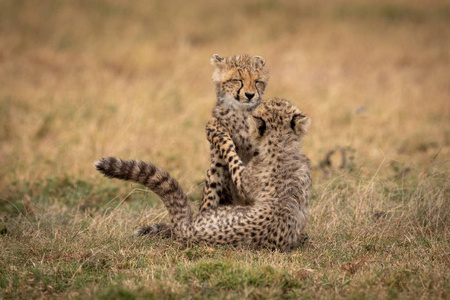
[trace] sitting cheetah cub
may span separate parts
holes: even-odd
[[[245,165],[257,153],[249,140],[247,118],[260,102],[269,78],[265,65],[265,59],[259,56],[238,55],[222,58],[215,54],[211,58],[211,62],[216,68],[212,78],[216,87],[217,103],[212,112],[212,120],[216,121],[226,128],[233,141],[238,155]],[[216,208],[219,204],[223,205],[236,204],[248,205],[253,202],[237,191],[232,181],[225,162],[218,152],[217,148],[211,145],[211,164],[207,174],[200,211]]]
[[[304,228],[307,220],[307,207],[311,191],[310,162],[301,152],[301,140],[306,133],[310,122],[309,118],[287,101],[280,99],[272,99],[261,103],[248,118],[250,138],[255,145],[259,155],[251,159],[247,165],[240,159],[231,137],[226,128],[218,122],[210,123],[207,128],[208,138],[221,155],[229,162],[227,166],[237,185],[248,198],[254,200],[254,206],[223,206],[202,211],[193,217],[190,205],[178,182],[163,170],[152,164],[139,161],[124,161],[113,158],[103,158],[95,164],[96,168],[107,177],[133,181],[143,184],[159,195],[167,208],[170,218],[170,226],[158,225],[140,229],[138,233],[151,230],[160,231],[162,227],[169,231],[179,240],[188,244],[203,242],[210,245],[229,245],[245,247],[278,249],[285,252],[294,249],[305,240]]]

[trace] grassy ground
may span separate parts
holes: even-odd
[[[52,0],[42,1],[0,0],[0,298],[95,298],[99,299],[168,298],[266,299],[277,298],[423,298],[444,299],[450,297],[450,171],[450,4],[446,1],[334,1],[330,3],[311,1],[197,1]],[[224,56],[242,52],[265,56],[272,75],[265,95],[285,97],[310,114],[313,122],[303,149],[313,162],[314,195],[311,202],[310,243],[290,253],[202,247],[185,248],[173,241],[132,238],[131,233],[138,226],[165,219],[165,211],[159,199],[138,185],[103,179],[91,165],[102,156],[144,159],[166,168],[178,179],[197,206],[209,158],[204,129],[215,101],[209,58],[214,52]],[[324,164],[324,156],[337,146],[345,150],[346,162],[342,169],[338,150],[330,156],[331,166]]]

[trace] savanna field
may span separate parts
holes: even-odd
[[[286,0],[242,1],[199,1],[52,0],[44,1],[0,0],[0,299],[60,298],[65,299],[300,299],[449,299],[450,291],[450,1],[290,1]],[[313,195],[310,203],[309,242],[290,253],[195,246],[186,248],[174,240],[139,238],[131,236],[137,227],[166,219],[166,211],[160,199],[140,185],[103,178],[94,168],[92,163],[105,155],[150,161],[168,170],[182,184],[194,207],[198,207],[209,162],[209,148],[204,129],[216,100],[211,77],[213,70],[209,60],[213,53],[226,56],[241,52],[265,57],[271,78],[264,97],[285,97],[309,114],[313,122],[302,146],[313,165]]]

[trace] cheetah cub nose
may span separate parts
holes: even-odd
[[[248,99],[249,100],[250,100],[256,95],[253,93],[245,93],[245,94]]]

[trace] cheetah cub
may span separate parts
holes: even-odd
[[[212,122],[217,122],[227,130],[236,148],[237,153],[245,165],[257,153],[249,139],[247,118],[260,102],[269,78],[265,60],[261,56],[238,55],[222,58],[215,54],[211,58],[212,65],[216,67],[212,77],[216,87],[217,102],[212,112]],[[246,205],[252,204],[252,200],[248,198],[237,190],[231,179],[231,176],[226,166],[227,162],[223,160],[216,147],[211,145],[211,164],[207,174],[200,211],[216,208],[219,204],[223,205],[238,204]]]
[[[103,158],[95,164],[96,168],[107,177],[134,181],[144,185],[160,196],[168,211],[170,219],[170,226],[162,225],[183,243],[205,243],[211,245],[230,245],[244,247],[278,249],[285,252],[294,249],[305,240],[304,228],[307,220],[307,207],[311,192],[310,162],[301,151],[301,140],[306,133],[310,120],[302,112],[284,99],[272,99],[261,103],[248,118],[250,138],[254,143],[259,155],[252,158],[246,166],[240,158],[233,141],[226,128],[218,122],[209,124],[207,128],[208,138],[212,144],[224,158],[228,162],[226,166],[237,183],[237,187],[250,199],[254,200],[254,206],[220,206],[215,209],[202,210],[194,217],[189,203],[178,182],[166,172],[153,164],[139,161],[124,161],[113,158]],[[150,227],[141,229],[140,234],[145,230],[160,231],[159,224],[154,228]]]

